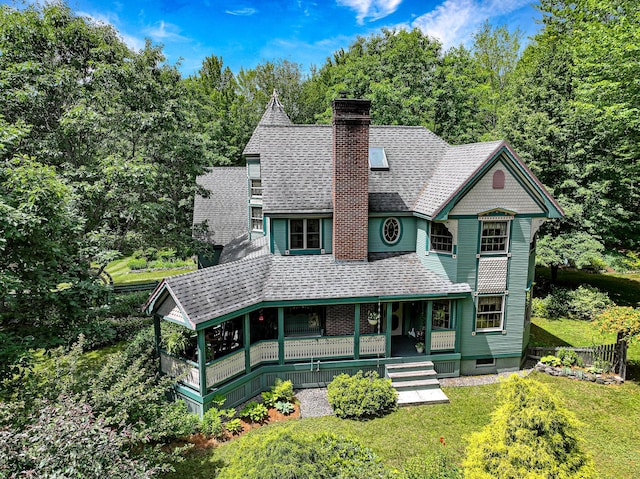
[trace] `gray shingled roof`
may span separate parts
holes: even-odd
[[[332,212],[332,127],[328,125],[291,125],[287,126],[265,126],[260,129],[260,156],[263,191],[263,207],[266,214],[289,213]],[[425,183],[434,173],[438,162],[448,147],[444,141],[423,127],[391,126],[371,126],[370,131],[370,146],[384,147],[389,165],[389,171],[369,171],[369,210],[374,211],[411,211],[419,193]]]
[[[416,212],[431,216],[461,188],[466,182],[490,157],[504,142],[496,141],[455,146],[449,146],[445,151],[435,170],[420,193],[413,208]]]
[[[165,278],[164,283],[194,325],[265,301],[397,297],[411,295],[441,295],[471,292],[467,283],[455,283],[426,269],[414,253],[364,263],[336,263],[332,255],[288,256],[265,255],[208,268],[196,272]]]
[[[208,173],[197,178],[197,183],[210,191],[210,195],[207,199],[197,195],[194,202],[194,210],[193,225],[200,224],[206,220],[211,233],[210,242],[223,246],[247,232],[248,226],[248,219],[247,200],[248,188],[246,167],[218,167],[210,169]]]
[[[244,155],[256,154],[260,154],[260,149],[261,127],[266,126],[284,126],[292,124],[282,105],[279,100],[276,89],[274,90],[271,99],[267,105],[264,113],[245,148],[243,152]]]
[[[261,237],[250,241],[248,234],[244,234],[228,243],[224,248],[219,259],[219,264],[223,264],[241,260],[247,258],[251,258],[267,254],[269,254],[268,244],[266,236]]]

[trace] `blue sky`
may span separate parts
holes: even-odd
[[[538,26],[533,19],[540,16],[532,6],[534,0],[247,0],[68,0],[70,7],[78,14],[111,24],[118,30],[128,45],[136,49],[142,48],[146,37],[164,45],[164,51],[169,63],[175,63],[182,57],[180,69],[185,76],[197,72],[203,59],[210,55],[222,56],[224,63],[236,73],[241,67],[251,68],[264,61],[282,58],[299,63],[306,69],[312,64],[319,66],[338,48],[347,48],[357,35],[369,35],[384,27],[419,28],[424,32],[440,39],[446,48],[462,43],[468,45],[473,34],[487,18],[494,25],[507,24],[511,30],[519,27],[527,36],[534,34]]]

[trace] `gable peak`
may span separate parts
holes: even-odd
[[[282,104],[279,99],[279,97],[276,89],[274,89],[271,97],[265,109],[265,111],[259,123],[261,125],[290,125],[291,121],[286,113]]]

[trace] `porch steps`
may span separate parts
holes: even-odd
[[[437,378],[437,373],[434,369],[433,361],[422,361],[420,362],[391,364],[385,365],[385,376],[392,380],[392,385],[398,392],[398,405],[449,403],[449,399],[440,388],[440,384]]]

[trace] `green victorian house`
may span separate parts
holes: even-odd
[[[196,199],[194,223],[208,225],[208,238],[218,248],[213,267],[165,279],[150,296],[145,310],[154,316],[161,370],[178,377],[177,393],[195,413],[205,412],[214,396],[222,393],[231,407],[269,388],[277,378],[289,379],[298,387],[325,386],[336,374],[372,370],[391,378],[401,393],[400,402],[443,400],[437,378],[515,370],[520,367],[529,336],[531,291],[534,274],[536,232],[546,219],[564,215],[556,201],[504,141],[451,146],[424,127],[370,126],[369,100],[340,98],[333,102],[333,125],[292,125],[275,93],[244,151],[247,168],[215,168],[198,180],[212,195]],[[171,355],[160,342],[161,330],[170,321],[192,332],[191,354]]]

